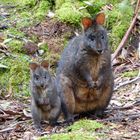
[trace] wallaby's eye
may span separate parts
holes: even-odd
[[[48,77],[45,75],[44,78],[45,79]]]
[[[93,41],[95,40],[95,36],[91,34],[90,36],[89,34],[89,39]]]
[[[38,80],[39,80],[39,75],[35,75],[35,79]]]

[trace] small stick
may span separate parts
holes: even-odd
[[[106,112],[114,110],[121,110],[130,109],[134,107],[135,106],[136,106],[140,105],[140,100],[139,100],[135,102],[134,103],[127,106],[119,107],[107,108],[108,109],[104,112]]]
[[[4,128],[6,129],[0,130],[0,133],[7,132],[8,132],[14,129],[15,128]]]
[[[140,114],[132,115],[130,113],[129,117],[124,116],[120,117],[117,117],[109,118],[101,120],[101,122],[108,121],[116,121],[129,120],[133,120],[139,118],[140,118]]]
[[[15,127],[16,125],[24,123],[26,121],[21,121],[19,122],[18,122],[14,124],[10,127],[0,130],[0,133],[7,132],[12,130],[16,128]]]
[[[136,78],[129,81],[124,81],[126,82],[122,83],[114,88],[114,91],[118,90],[119,88],[128,84],[131,84],[132,83],[140,80],[140,76],[136,77]]]

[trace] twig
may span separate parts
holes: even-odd
[[[109,118],[100,120],[102,121],[100,122],[108,121],[112,121],[110,122],[115,121],[129,120],[133,120],[139,118],[140,118],[140,114],[129,114],[127,118],[127,116],[117,117]]]
[[[27,42],[28,40],[19,36],[15,36],[11,34],[6,35],[11,38],[17,39],[22,41]]]
[[[11,115],[7,114],[1,115],[0,113],[0,118],[1,118],[5,120]]]
[[[10,127],[0,130],[0,133],[7,132],[12,130],[16,128],[15,127],[16,125],[24,123],[26,121],[21,121],[19,122],[18,122],[14,124]]]
[[[118,90],[119,88],[128,84],[130,84],[139,80],[140,80],[140,76],[137,76],[137,77],[129,81],[124,81],[126,82],[122,83],[114,88],[114,91]]]
[[[0,130],[0,133],[7,132],[13,130],[15,128],[10,127],[12,128],[6,128],[2,130]]]
[[[112,58],[112,62],[114,60],[121,50],[125,44],[131,31],[132,31],[133,26],[134,27],[138,14],[139,7],[140,1],[140,0],[138,0],[137,3],[135,10],[135,14],[133,19],[128,29],[120,43],[118,47],[114,53]]]
[[[8,52],[4,50],[0,49],[0,52],[4,53],[6,56],[9,56],[9,52]]]
[[[119,107],[107,108],[108,109],[104,112],[109,112],[113,110],[121,110],[130,109],[134,107],[135,106],[136,106],[140,105],[140,100],[139,100],[135,102],[134,103],[127,106]]]

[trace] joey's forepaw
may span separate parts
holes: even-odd
[[[37,133],[42,133],[43,132],[43,128],[40,126],[35,126],[35,129]]]

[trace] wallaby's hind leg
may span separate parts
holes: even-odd
[[[59,75],[58,90],[59,93],[60,91],[61,101],[61,105],[63,114],[64,112],[64,116],[66,120],[67,121],[73,121],[73,118],[72,114],[74,113],[75,105],[75,101],[72,85],[72,83],[70,79],[62,74],[60,75]]]

